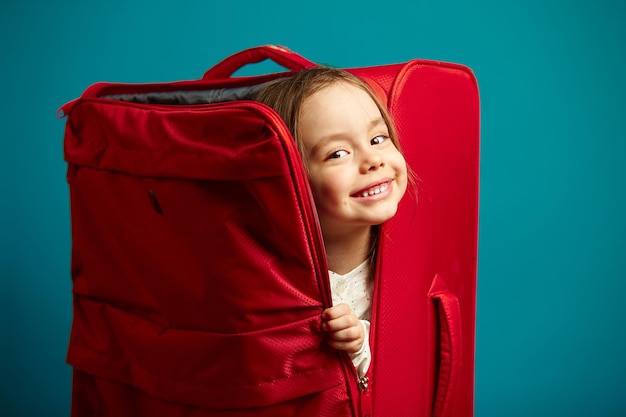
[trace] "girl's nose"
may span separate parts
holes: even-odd
[[[366,173],[371,171],[375,171],[385,165],[383,159],[379,153],[369,148],[363,155],[363,159],[361,167],[362,173]]]

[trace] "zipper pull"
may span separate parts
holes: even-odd
[[[371,417],[372,413],[372,399],[369,390],[369,382],[370,384],[369,377],[365,376],[358,379],[357,384],[360,390],[359,396],[360,408],[360,417]]]
[[[61,119],[69,115],[71,111],[78,101],[80,99],[75,99],[66,103],[58,109],[56,114],[57,118]]]
[[[369,388],[369,379],[366,375],[358,380],[358,385],[361,390],[365,392],[367,392]]]

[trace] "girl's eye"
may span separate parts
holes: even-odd
[[[347,151],[343,149],[338,149],[330,154],[328,157],[328,159],[338,159],[344,157],[348,155],[348,151]]]
[[[376,145],[381,144],[388,139],[389,139],[389,137],[384,135],[378,135],[373,138],[370,140],[371,145]]]

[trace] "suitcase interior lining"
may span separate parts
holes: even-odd
[[[256,85],[239,87],[202,90],[189,90],[165,91],[142,93],[132,93],[108,95],[101,96],[101,98],[129,102],[148,104],[162,104],[179,105],[202,104],[207,104],[238,100],[251,100],[265,83]]]

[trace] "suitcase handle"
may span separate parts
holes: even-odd
[[[219,79],[230,78],[234,72],[246,65],[260,62],[269,59],[282,66],[292,71],[296,71],[317,66],[318,65],[284,47],[275,45],[265,45],[247,49],[234,54],[226,58],[205,72],[202,78],[203,80],[212,79]]]
[[[440,359],[437,385],[433,411],[433,417],[439,417],[451,416],[451,407],[457,390],[462,362],[462,337],[460,304],[457,296],[448,290],[441,276],[437,274],[434,279],[429,294],[436,303],[440,326]]]

